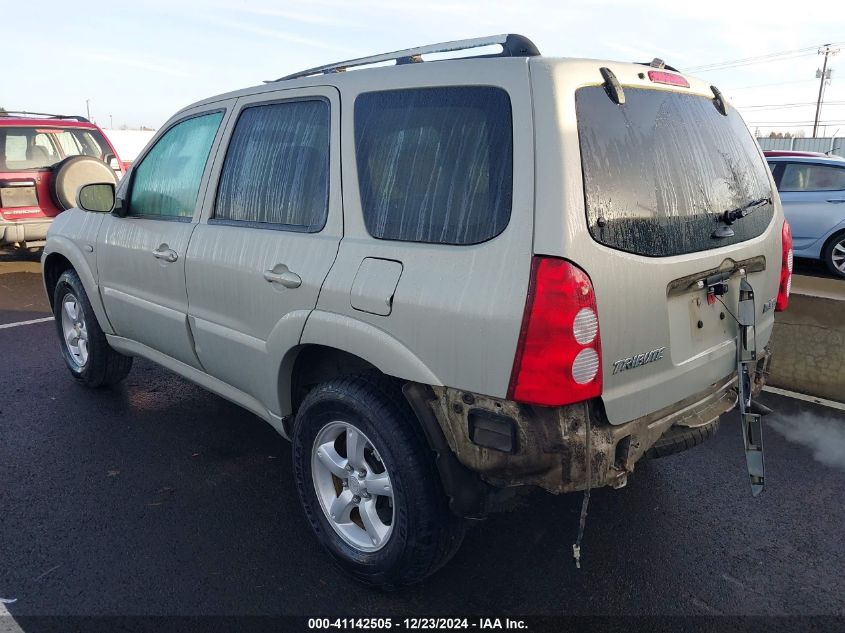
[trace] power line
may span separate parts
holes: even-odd
[[[778,52],[777,52],[751,57],[712,63],[695,66],[685,69],[687,71],[698,71],[710,68],[716,66],[730,65],[736,63],[741,63],[770,58],[785,55],[810,51],[815,51],[818,47],[816,46]]]
[[[815,102],[805,102],[803,103],[781,104],[759,105],[747,105],[749,106],[734,105],[738,109],[763,111],[770,110],[776,110],[808,107],[815,105]],[[845,105],[845,101],[831,101],[825,102],[825,106],[832,106],[836,107]]]
[[[780,82],[761,84],[757,84],[745,86],[732,88],[724,88],[724,91],[736,91],[755,88],[777,86],[790,84],[814,82],[814,79],[810,79],[806,80],[794,80],[790,81]]]
[[[691,70],[687,70],[684,72],[695,74],[699,74],[721,70],[725,70],[747,66],[754,65],[786,61],[815,55],[815,52],[804,52],[804,53],[789,55],[783,55],[766,59],[760,59],[753,61],[749,61],[727,65],[720,65],[707,68]]]
[[[756,121],[747,121],[747,125],[764,126],[811,126],[815,122],[811,120],[809,121],[774,122]],[[827,121],[819,121],[817,125],[845,125],[845,120],[829,120]]]
[[[777,52],[750,57],[706,64],[686,68],[683,72],[701,72],[708,70],[738,65],[745,65],[753,63],[764,62],[771,59],[791,55],[801,56],[805,55],[814,54],[823,44],[797,49]],[[835,42],[827,45],[832,46],[840,44],[845,44],[845,42]]]

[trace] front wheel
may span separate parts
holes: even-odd
[[[89,387],[97,387],[116,384],[125,378],[132,366],[132,358],[120,354],[110,347],[100,327],[78,274],[73,270],[67,270],[60,276],[53,294],[53,310],[64,360],[69,370],[75,379]]]
[[[841,277],[845,277],[845,233],[840,233],[832,238],[825,248],[823,258],[829,269],[833,274]]]
[[[450,559],[461,543],[464,521],[451,513],[437,474],[433,455],[411,410],[396,383],[382,375],[368,375],[341,378],[317,385],[305,398],[297,414],[293,435],[293,459],[296,483],[305,513],[319,541],[341,567],[366,584],[387,588],[414,583],[433,573]]]

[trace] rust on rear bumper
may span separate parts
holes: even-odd
[[[706,425],[735,406],[737,398],[735,389],[736,377],[732,375],[712,385],[707,389],[669,407],[621,425],[612,425],[605,419],[598,400],[557,408],[536,407],[444,387],[432,387],[435,397],[427,403],[439,423],[449,447],[461,464],[480,475],[485,482],[499,488],[515,486],[534,485],[556,494],[604,486],[622,487],[642,455],[673,425],[696,427]],[[508,453],[474,444],[469,435],[469,414],[478,411],[511,418],[515,427],[516,448]],[[588,483],[587,464],[592,472]]]

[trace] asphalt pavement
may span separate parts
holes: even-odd
[[[422,584],[392,593],[372,591],[356,584],[335,568],[311,534],[300,509],[292,479],[290,446],[259,418],[147,361],[138,360],[124,385],[92,392],[74,383],[62,363],[54,322],[0,328],[0,596],[11,615],[267,615],[406,616],[461,614],[490,615],[845,615],[843,527],[845,523],[845,412],[767,393],[761,400],[776,411],[765,423],[767,490],[757,499],[750,494],[737,415],[726,416],[716,438],[682,455],[638,464],[625,489],[593,491],[582,550],[582,570],[575,569],[571,556],[582,496],[531,495],[514,511],[492,517],[470,530],[454,561]],[[0,261],[0,325],[50,316],[34,258]]]

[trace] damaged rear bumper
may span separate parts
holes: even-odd
[[[658,412],[620,425],[612,425],[604,420],[597,402],[588,402],[557,408],[534,407],[445,388],[433,388],[437,400],[430,403],[452,450],[463,465],[480,475],[488,483],[494,486],[535,485],[553,493],[562,493],[606,486],[621,487],[642,455],[673,425],[693,427],[705,426],[736,405],[735,377],[731,377],[707,390]],[[483,420],[492,420],[501,426],[512,424],[514,441],[510,453],[477,444],[488,440],[476,431]]]
[[[488,497],[497,495],[497,490],[521,486],[536,486],[556,494],[606,486],[623,487],[637,460],[672,426],[701,427],[709,424],[734,407],[737,401],[736,378],[734,373],[702,391],[652,414],[618,425],[612,425],[606,420],[599,399],[558,408],[535,407],[450,388],[408,383],[404,392],[416,412],[437,455],[438,468],[454,512],[466,516],[485,515],[492,505]],[[755,391],[760,391],[765,381],[766,354],[760,361],[754,380]]]

